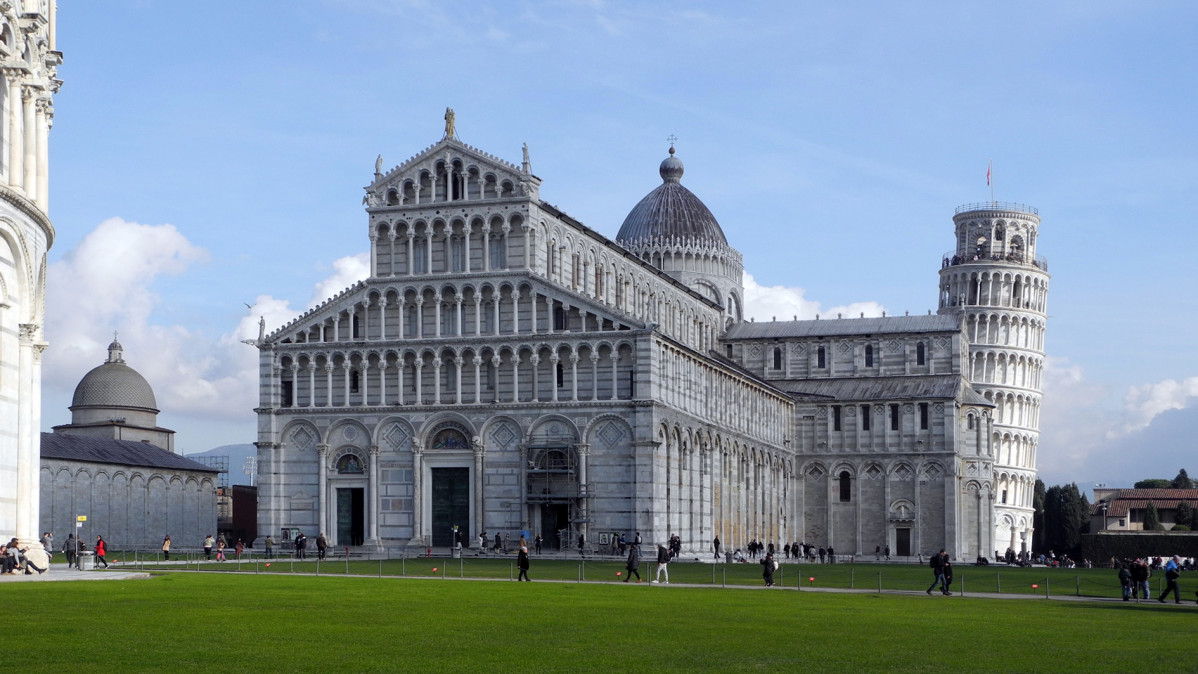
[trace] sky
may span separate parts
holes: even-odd
[[[517,163],[526,142],[543,199],[611,238],[638,200],[661,182],[656,170],[674,135],[687,186],[705,202],[745,261],[747,313],[757,319],[934,311],[941,256],[954,246],[952,215],[958,205],[991,199],[985,173],[993,160],[994,199],[1034,205],[1041,215],[1039,247],[1051,274],[1039,462],[1044,482],[1128,486],[1136,480],[1196,470],[1192,438],[1198,423],[1198,369],[1191,347],[1198,324],[1198,236],[1188,198],[1198,192],[1198,41],[1198,5],[1190,2],[669,2],[547,2],[459,3],[416,0],[319,0],[182,3],[171,0],[60,3],[57,45],[64,55],[50,144],[50,214],[58,233],[50,253],[43,383],[43,426],[68,423],[71,392],[118,331],[126,361],[153,384],[162,425],[178,431],[177,447],[187,454],[256,440],[257,352],[240,340],[256,337],[259,315],[275,327],[366,275],[368,243],[362,197],[380,153],[387,170],[441,139],[445,107],[454,107],[461,141]]]

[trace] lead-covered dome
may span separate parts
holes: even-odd
[[[629,212],[615,240],[625,244],[639,241],[652,240],[676,241],[680,243],[717,244],[727,246],[727,240],[720,226],[711,212],[699,198],[679,182],[684,172],[683,163],[674,156],[674,147],[669,150],[670,156],[663,160],[659,168],[663,183],[647,195]]]
[[[82,379],[75,389],[70,409],[83,408],[131,408],[158,412],[153,391],[146,379],[122,360],[122,346],[115,339],[108,347],[109,356],[106,362],[88,372]]]

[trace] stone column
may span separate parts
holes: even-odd
[[[557,375],[558,369],[560,365],[560,356],[555,352],[550,355],[551,371],[551,380],[552,396],[551,398],[553,402],[559,402],[559,397]]]
[[[402,295],[397,301],[396,305],[397,317],[397,339],[403,339],[405,335],[404,315],[406,310],[406,303]]]
[[[386,393],[386,372],[388,368],[388,364],[384,353],[378,362],[377,367],[380,373],[379,380],[379,402],[380,406],[387,406]]]
[[[481,314],[482,296],[477,291],[474,296],[475,310],[475,329],[474,336],[481,336]]]
[[[578,366],[579,356],[577,352],[573,352],[568,356],[571,363],[571,380],[572,384],[571,399],[573,401],[578,401]]]
[[[531,255],[532,248],[530,244],[529,230],[532,228],[529,224],[525,223],[521,225],[522,229],[525,250],[525,254],[524,258],[525,266],[529,271],[536,272],[536,267],[535,260]]]
[[[426,238],[427,242],[425,254],[426,258],[426,268],[425,273],[431,274],[433,272],[432,267],[432,254],[433,232],[431,226]]]
[[[442,361],[440,356],[436,356],[433,362],[434,372],[434,396],[433,403],[439,405],[441,401],[440,374],[442,365]]]
[[[8,89],[4,104],[4,124],[7,132],[8,150],[7,184],[19,190],[23,188],[23,150],[20,140],[23,136],[21,125],[22,120],[20,71],[12,68],[5,68],[4,74],[8,81]]]
[[[39,540],[40,505],[40,404],[19,405],[16,432],[17,441],[16,526],[15,534],[20,546],[37,545]],[[40,377],[41,365],[41,354],[47,345],[37,341],[41,326],[33,322],[19,325],[17,383],[19,400],[40,401],[41,397]]]
[[[386,314],[385,310],[388,304],[387,300],[385,296],[380,296],[379,301],[379,341],[386,341],[386,335],[385,324]]]
[[[614,349],[610,355],[612,376],[612,387],[609,400],[614,400],[617,398],[618,386],[618,365],[619,357],[618,353]]]
[[[388,254],[389,260],[389,276],[393,277],[397,275],[396,268],[396,257],[395,252],[396,246],[396,242],[398,238],[396,231],[392,230],[389,237],[389,250]],[[402,206],[402,192],[400,193],[401,204]]]
[[[309,403],[307,407],[316,407],[315,395],[316,391],[315,386],[315,380],[316,366],[314,361],[310,361],[306,369],[309,375]]]
[[[531,314],[531,334],[537,334],[538,310],[538,294],[534,289],[530,289],[529,295]]]
[[[510,268],[508,261],[510,251],[508,249],[511,228],[510,223],[505,222],[501,227],[502,235],[502,248],[504,252],[502,260],[502,268],[506,269]]]
[[[334,405],[333,386],[333,367],[331,363],[326,362],[324,368],[326,375],[326,402],[325,407],[331,407]]]
[[[361,406],[369,406],[369,377],[370,365],[367,357],[364,357],[360,366],[361,379],[359,388],[361,396]]]
[[[442,317],[441,312],[442,298],[440,293],[434,294],[434,308],[435,330],[434,335],[438,338],[442,337]]]
[[[376,445],[371,445],[368,450],[370,463],[369,486],[370,497],[369,504],[369,528],[368,532],[369,540],[377,547],[381,547],[378,530],[380,493],[379,488],[379,462],[380,448]]]
[[[407,276],[414,276],[414,232],[409,229],[407,236],[407,247],[406,251],[407,265]],[[419,189],[417,185],[417,197],[418,199]]]
[[[482,359],[477,355],[473,358],[473,362],[475,373],[475,391],[474,400],[475,404],[481,403],[481,369]]]
[[[34,90],[27,87],[22,90],[24,170],[23,184],[26,197],[33,201],[37,196],[37,176],[36,153],[37,148],[36,133],[36,118],[34,94]]]
[[[540,360],[539,355],[534,353],[529,360],[532,374],[531,378],[532,380],[532,401],[536,401],[539,399],[538,384],[538,367]]]
[[[342,406],[347,407],[351,405],[351,373],[352,367],[350,363],[347,361],[342,363],[343,377],[344,401]]]
[[[406,365],[405,364],[404,356],[401,352],[397,358],[396,368],[397,370],[397,404],[402,406],[404,404],[404,374]]]
[[[473,442],[474,460],[474,530],[467,533],[476,538],[478,534],[484,530],[485,522],[485,474],[484,455],[485,449],[481,438],[475,437]]]
[[[298,387],[299,365],[293,362],[290,368],[292,374],[291,387],[291,407],[299,407],[298,394]]]
[[[511,362],[512,366],[512,375],[513,385],[512,402],[519,402],[519,381],[518,377],[519,369],[519,357],[518,353],[513,353]]]
[[[483,272],[488,272],[491,270],[490,263],[490,244],[489,239],[490,235],[489,224],[484,227],[482,234],[483,236],[483,258],[484,262],[483,267]]]
[[[416,309],[415,313],[416,315],[415,338],[420,340],[423,336],[423,307],[424,301],[423,296],[418,296],[414,301]]]
[[[494,315],[493,335],[497,336],[501,333],[500,326],[500,305],[502,297],[501,294],[501,290],[497,287],[494,291],[493,313]]]
[[[580,528],[580,533],[588,539],[590,538],[586,522],[589,518],[589,487],[588,478],[589,444],[583,443],[579,443],[577,449],[579,454],[578,475],[578,482],[581,517],[584,521]]]
[[[463,336],[462,306],[465,299],[460,294],[456,294],[454,299],[455,307],[455,314],[456,336]]]
[[[423,404],[422,391],[422,376],[423,362],[419,355],[414,365],[415,400],[414,404],[419,405]]]
[[[590,358],[592,365],[592,390],[591,401],[594,401],[598,400],[598,378],[599,374],[598,369],[599,356],[597,352],[592,351]]]
[[[471,232],[472,228],[470,223],[464,223],[463,227],[464,247],[464,261],[463,270],[468,273],[471,272]],[[468,181],[464,181],[463,199],[467,199],[468,189]]]
[[[52,114],[49,100],[43,99],[38,101],[36,113],[37,151],[38,162],[37,179],[37,203],[43,212],[48,212],[48,174],[49,170],[48,163],[48,135],[52,122]]]
[[[327,461],[330,448],[328,444],[318,444],[316,448],[316,456],[318,463],[318,533],[324,532],[328,525],[328,508],[327,493],[328,489],[327,480]]]
[[[415,439],[413,445],[413,542],[419,545],[424,545],[423,488],[423,449]]]
[[[454,359],[455,369],[455,404],[462,405],[462,374],[461,369],[464,362],[463,358],[460,356]]]

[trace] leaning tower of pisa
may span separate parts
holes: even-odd
[[[1036,472],[1047,299],[1049,276],[1046,259],[1037,254],[1039,217],[1036,209],[1022,204],[989,202],[961,205],[954,215],[956,247],[944,255],[940,276],[939,313],[962,312],[970,345],[970,359],[964,371],[978,393],[995,404],[991,449],[993,453],[994,547],[1001,554],[1008,546],[1015,551],[1031,550],[1033,525],[1032,502]]]

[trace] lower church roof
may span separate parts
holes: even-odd
[[[129,466],[136,466],[214,473],[221,471],[147,443],[142,442],[50,433],[41,433],[41,458]]]

